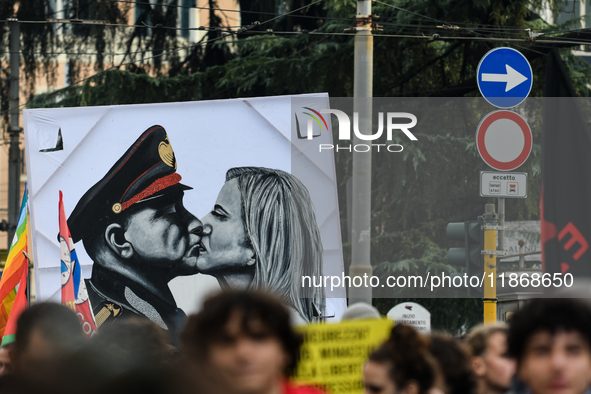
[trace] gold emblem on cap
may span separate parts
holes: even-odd
[[[117,214],[121,212],[122,210],[122,205],[119,203],[115,203],[112,207],[113,212]]]
[[[176,169],[176,161],[174,153],[172,147],[169,142],[168,137],[163,141],[161,141],[158,147],[158,152],[161,159],[165,164]]]

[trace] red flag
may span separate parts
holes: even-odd
[[[84,280],[74,247],[74,244],[67,223],[63,202],[63,195],[61,191],[59,193],[59,235],[61,258],[61,265],[62,303],[76,312],[81,322],[84,333],[89,337],[96,334],[97,329]]]

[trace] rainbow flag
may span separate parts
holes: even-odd
[[[28,269],[22,269],[22,275],[18,289],[5,329],[0,347],[15,341],[15,336],[17,328],[17,321],[21,314],[28,306],[28,302],[26,294]],[[28,267],[28,257],[26,263]]]
[[[81,322],[84,333],[89,337],[96,334],[97,329],[84,279],[81,273],[81,267],[74,248],[74,245],[68,225],[63,204],[63,194],[60,190],[59,195],[59,236],[61,260],[61,303],[76,312]]]
[[[0,336],[3,337],[2,344],[11,342],[14,332],[10,332],[7,327],[9,320],[13,320],[14,327],[19,314],[26,306],[26,301],[25,292],[28,269],[27,247],[28,243],[27,237],[28,233],[27,212],[27,191],[25,186],[25,190],[22,201],[17,227],[10,249],[0,283]],[[18,305],[16,302],[19,297],[17,293],[17,285],[19,289],[21,303],[24,298],[24,305]]]

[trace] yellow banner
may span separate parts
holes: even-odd
[[[369,319],[367,320],[355,320],[332,324],[313,324],[297,328],[304,336],[304,342],[301,351],[301,357],[294,380],[299,383],[324,387],[332,394],[361,394],[364,390],[362,369],[370,352],[385,341],[388,337],[394,323],[391,319]]]

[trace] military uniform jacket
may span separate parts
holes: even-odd
[[[179,308],[173,300],[169,302],[148,291],[140,285],[129,280],[114,272],[98,273],[93,271],[92,278],[85,281],[98,330],[103,324],[110,324],[118,320],[136,316],[147,318],[162,328],[168,331],[171,341],[175,345],[178,341],[178,335],[186,320],[186,314]]]

